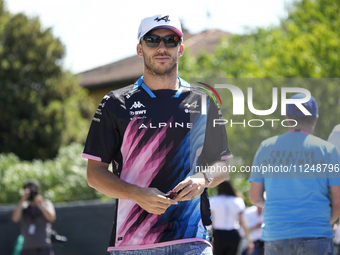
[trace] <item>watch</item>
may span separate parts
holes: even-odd
[[[213,182],[213,178],[211,174],[208,172],[202,172],[205,178],[208,182],[209,183],[205,186],[207,187]]]

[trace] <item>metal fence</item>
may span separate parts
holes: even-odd
[[[106,255],[110,254],[106,250],[108,245],[109,239],[111,233],[114,216],[114,210],[115,202],[113,201],[108,202],[92,201],[81,201],[62,204],[55,204],[57,219],[53,225],[53,228],[57,231],[59,235],[66,236],[68,240],[64,245],[54,245],[55,255]],[[12,255],[13,250],[17,239],[20,234],[20,223],[14,223],[11,219],[12,213],[16,206],[17,205],[0,205],[0,255]]]

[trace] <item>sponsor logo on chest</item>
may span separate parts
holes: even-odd
[[[134,102],[130,108],[129,114],[132,116],[136,115],[140,115],[148,113],[147,112],[145,108],[144,110],[145,106],[145,105],[139,101],[134,101]]]

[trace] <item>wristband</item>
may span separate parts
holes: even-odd
[[[207,187],[213,182],[213,178],[211,174],[208,172],[202,172],[204,176],[205,180],[209,181],[207,182],[209,183],[205,186]]]

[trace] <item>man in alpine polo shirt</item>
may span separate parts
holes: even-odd
[[[113,254],[184,254],[189,251],[193,254],[212,254],[209,235],[211,224],[209,202],[206,187],[216,186],[227,178],[227,173],[217,172],[212,174],[196,171],[197,167],[211,165],[218,167],[225,166],[227,158],[231,157],[224,126],[213,127],[213,119],[222,118],[217,105],[205,93],[178,77],[178,58],[183,55],[184,47],[181,43],[183,38],[180,21],[172,15],[156,15],[142,20],[138,32],[137,54],[144,59],[144,74],[135,84],[108,93],[103,99],[97,110],[92,122],[85,147],[83,157],[88,158],[87,177],[90,186],[109,196],[117,198],[115,219],[108,250]],[[107,169],[112,161],[113,173]],[[207,100],[202,100],[203,94]]]

